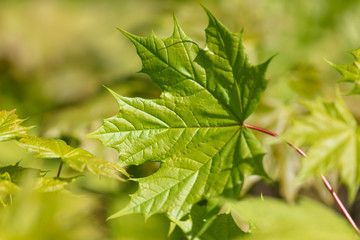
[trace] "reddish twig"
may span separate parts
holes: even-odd
[[[329,191],[332,195],[336,202],[347,219],[356,231],[360,234],[360,231],[353,219],[348,212],[346,208],[341,201],[336,193],[333,189],[332,187],[326,178],[322,175],[321,177],[323,182]]]
[[[331,185],[326,178],[322,175],[321,177],[324,184],[329,191],[332,195],[335,201],[347,219],[359,235],[360,231],[353,219],[350,215],[346,208],[341,201],[336,193],[333,189]],[[279,137],[279,135],[273,132],[254,126],[244,123],[243,124],[244,126],[250,129],[251,129],[270,135],[274,137]],[[286,141],[286,143],[297,151],[301,156],[306,157],[306,154],[301,149],[290,142]]]

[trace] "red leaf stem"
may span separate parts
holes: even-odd
[[[346,208],[343,204],[327,179],[322,175],[321,177],[324,184],[329,191],[332,195],[335,201],[347,219],[359,235],[360,231],[353,219],[350,215]],[[244,126],[250,129],[252,129],[269,135],[275,137],[279,137],[279,135],[273,132],[263,129],[259,127],[243,123]],[[297,151],[301,156],[306,157],[306,156],[305,152],[301,150],[301,149],[293,144],[293,143],[286,141],[286,143]]]
[[[356,231],[360,234],[360,231],[353,219],[348,212],[346,208],[341,201],[336,193],[333,189],[332,187],[326,178],[322,175],[321,177],[323,182],[329,191],[332,195],[336,202],[347,219]]]

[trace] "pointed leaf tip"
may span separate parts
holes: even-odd
[[[203,5],[201,3],[201,6],[209,18],[215,18],[213,14],[207,9],[209,8],[207,8]]]
[[[338,65],[330,63],[330,65],[336,69],[341,75],[342,76],[340,80],[337,82],[349,82],[353,83],[353,89],[345,95],[360,94],[360,48],[349,52],[354,58],[354,62],[350,65]]]
[[[137,36],[123,29],[119,28],[116,29],[122,33],[122,34],[133,42],[136,41]]]

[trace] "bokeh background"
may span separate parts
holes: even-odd
[[[109,87],[124,96],[154,98],[160,95],[160,90],[146,75],[137,73],[141,68],[141,63],[132,44],[116,28],[121,28],[137,35],[149,35],[152,31],[164,38],[170,36],[173,26],[172,14],[175,14],[184,31],[195,41],[204,47],[207,18],[200,3],[210,10],[233,32],[244,30],[244,42],[253,65],[260,63],[275,55],[267,74],[269,86],[255,114],[249,119],[249,123],[280,133],[286,129],[294,118],[301,114],[302,109],[297,103],[299,99],[313,99],[320,96],[330,100],[334,97],[336,83],[340,76],[324,59],[341,64],[348,64],[353,61],[351,55],[344,52],[360,47],[360,0],[339,1],[335,0],[211,0],[205,1],[177,0],[77,0],[0,0],[0,110],[16,109],[21,118],[28,118],[25,125],[36,125],[30,132],[41,137],[62,138],[75,146],[79,146],[109,161],[116,161],[117,155],[114,150],[102,147],[98,142],[84,136],[99,127],[104,119],[117,113],[118,109],[116,102],[104,86]],[[169,222],[162,214],[152,217],[145,223],[142,216],[127,216],[109,221],[105,219],[126,204],[129,193],[135,191],[136,185],[129,183],[121,183],[108,179],[85,176],[70,188],[72,193],[44,196],[26,192],[16,200],[10,210],[0,217],[0,230],[10,239],[46,239],[56,232],[59,239],[97,239],[166,239]],[[292,183],[299,165],[298,157],[281,144],[272,142],[269,138],[259,135],[268,153],[265,161],[270,175],[275,179],[277,184],[270,186],[256,178],[249,179],[245,190],[253,194],[263,193],[293,201],[300,193],[325,202],[331,202],[315,181],[309,189]],[[41,161],[26,153],[13,142],[0,144],[0,165],[13,164],[19,161],[21,166],[46,169],[51,176],[56,172],[57,165]],[[358,120],[360,119],[359,96],[345,97],[346,103]],[[130,169],[129,173],[143,177],[157,168],[153,163]],[[344,92],[350,87],[343,83],[340,87]],[[353,213],[358,215],[356,202],[352,207]]]

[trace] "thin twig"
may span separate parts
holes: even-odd
[[[348,212],[346,208],[341,201],[336,193],[333,189],[332,187],[326,178],[322,175],[321,177],[323,182],[329,191],[332,195],[335,200],[343,213],[347,219],[356,231],[360,234],[360,231],[353,219]]]
[[[360,234],[360,230],[342,202],[327,179],[326,180],[325,176],[321,175],[322,180],[324,184],[329,191],[332,195],[335,201],[347,219],[358,234]],[[273,132],[254,126],[244,123],[243,124],[244,126],[250,129],[251,129],[270,135],[274,137],[279,137],[279,135]],[[293,144],[293,143],[286,141],[286,143],[297,151],[301,156],[306,157],[306,154],[298,147]]]

